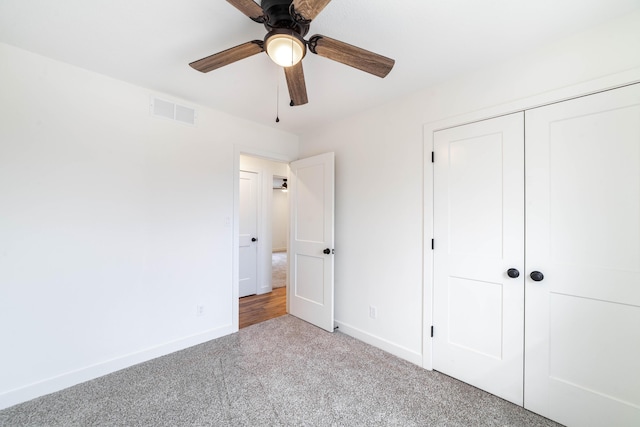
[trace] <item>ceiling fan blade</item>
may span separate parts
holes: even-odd
[[[290,96],[292,102],[292,106],[299,106],[308,103],[307,95],[302,62],[298,62],[296,65],[289,67],[284,67],[285,74]]]
[[[292,7],[294,12],[292,15],[296,21],[301,22],[309,22],[316,18],[316,17],[325,7],[331,0],[293,0]]]
[[[188,64],[193,68],[198,71],[205,73],[222,67],[264,51],[263,46],[263,41],[259,40],[253,40],[201,59]]]
[[[316,54],[358,69],[377,76],[383,78],[389,73],[395,64],[395,60],[383,56],[322,35],[315,35],[310,38],[308,43],[310,51]]]
[[[231,4],[251,19],[255,21],[263,24],[266,20],[265,14],[261,6],[252,0],[227,0],[227,2]]]

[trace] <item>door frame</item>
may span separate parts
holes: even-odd
[[[423,288],[422,360],[422,367],[428,370],[433,370],[433,366],[431,330],[433,323],[433,276],[434,258],[431,244],[434,234],[434,191],[433,187],[434,179],[434,170],[432,160],[432,153],[434,149],[434,133],[438,131],[523,111],[534,108],[585,96],[634,84],[640,83],[640,69],[634,69],[554,90],[538,95],[524,98],[511,102],[453,117],[424,124],[423,129],[423,166]]]
[[[231,220],[232,230],[232,276],[231,299],[230,303],[232,308],[231,317],[232,331],[236,333],[239,329],[239,190],[240,168],[240,156],[244,155],[261,158],[267,160],[277,162],[288,163],[298,159],[298,156],[291,156],[245,145],[235,144],[233,156],[233,211]],[[271,225],[267,224],[262,227],[261,233],[270,228]],[[287,296],[287,309],[288,307],[288,294]]]

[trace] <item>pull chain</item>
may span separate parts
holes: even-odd
[[[277,86],[276,106],[276,117],[275,122],[278,123],[280,122],[279,115],[279,83]]]
[[[291,37],[291,64],[293,67],[294,59],[294,44],[293,29],[291,32],[292,36]]]

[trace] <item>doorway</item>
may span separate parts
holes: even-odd
[[[272,212],[271,228],[272,242],[272,288],[275,289],[286,287],[287,282],[288,262],[288,241],[289,219],[288,178],[285,176],[274,176],[273,180],[271,213]]]
[[[287,278],[288,266],[287,255],[289,220],[289,204],[286,190],[289,168],[287,163],[240,154],[240,180],[247,174],[255,175],[257,182],[255,195],[244,190],[241,184],[239,188],[240,194],[240,246],[243,242],[243,230],[247,229],[242,222],[244,218],[251,218],[254,210],[256,219],[255,236],[252,237],[256,252],[255,259],[242,256],[242,246],[240,250],[239,269],[241,273],[248,271],[256,271],[256,285],[250,293],[241,292],[239,296],[239,329],[247,326],[287,314]],[[244,198],[255,197],[254,203],[243,202]],[[253,212],[243,212],[244,208]]]

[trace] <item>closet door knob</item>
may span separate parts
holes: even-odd
[[[254,237],[254,238],[251,239],[252,242],[256,242],[258,239]]]
[[[538,282],[543,280],[544,279],[544,275],[540,272],[538,271],[535,271],[531,272],[530,276],[532,280]]]
[[[327,248],[323,250],[323,253],[326,254],[330,254],[331,252],[332,251],[328,248]]]
[[[510,268],[509,270],[508,268],[507,275],[511,278],[515,278],[519,277],[520,274],[518,270],[514,268]]]

